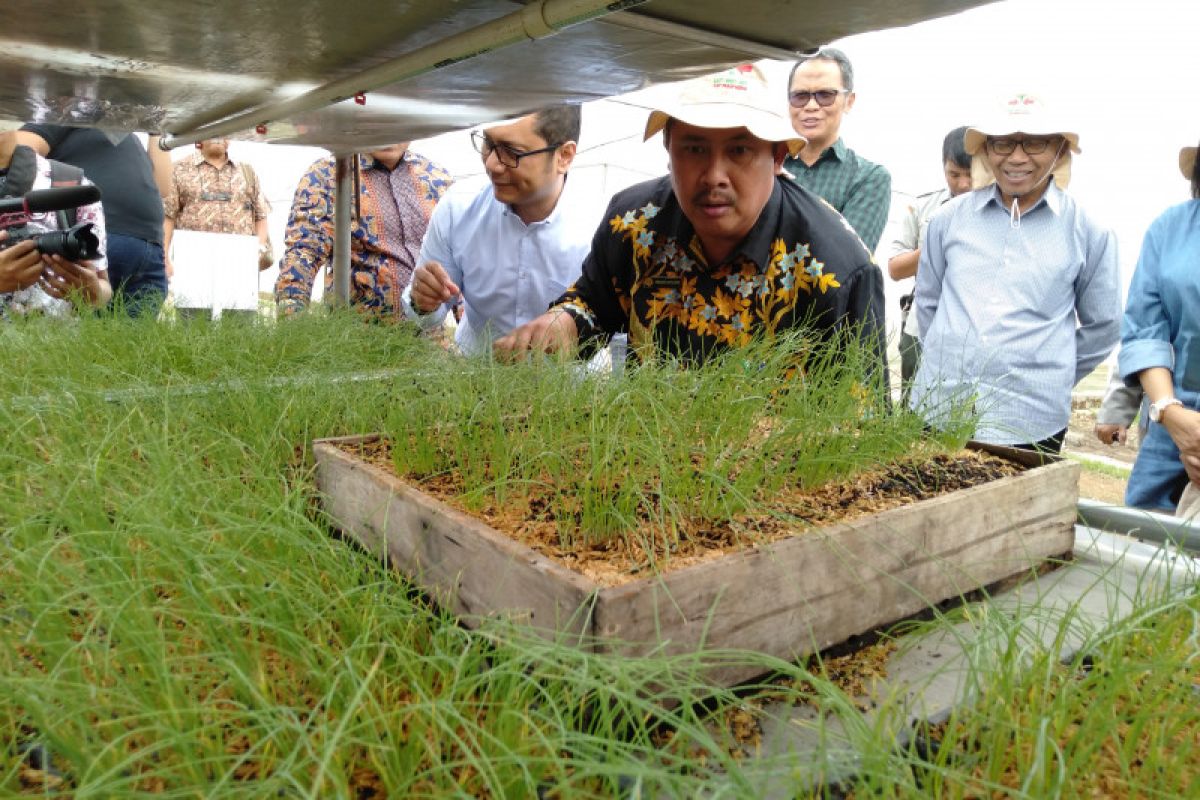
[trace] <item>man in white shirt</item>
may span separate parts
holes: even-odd
[[[567,174],[576,153],[581,117],[578,105],[559,105],[471,134],[492,185],[474,193],[451,190],[433,212],[413,278],[402,299],[405,314],[430,329],[442,323],[450,304],[461,298],[465,310],[456,334],[456,344],[467,355],[488,352],[493,341],[545,312],[549,304],[580,276],[582,262],[589,250],[597,219],[579,211],[581,198],[569,198]]]

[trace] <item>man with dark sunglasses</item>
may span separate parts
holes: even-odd
[[[990,443],[1055,452],[1060,452],[1070,417],[1072,387],[1101,363],[1118,342],[1121,312],[1116,237],[1065,192],[1073,153],[1079,153],[1079,136],[1051,116],[1041,100],[1023,93],[1009,99],[995,121],[966,129],[963,148],[973,157],[973,172],[994,182],[947,202],[931,219],[919,257],[914,300],[923,354],[912,390],[912,407],[935,426],[956,409],[971,409],[977,418],[974,439]]]
[[[801,185],[820,196],[842,214],[872,253],[877,248],[887,220],[891,196],[891,177],[886,168],[862,157],[846,146],[840,136],[840,124],[855,102],[852,65],[845,53],[835,48],[823,48],[814,55],[800,60],[793,66],[788,84],[788,100],[793,128],[809,142],[800,155],[785,160],[784,167]]]
[[[569,197],[567,175],[575,156],[581,125],[581,111],[578,105],[559,105],[471,134],[491,184],[478,191],[451,191],[434,212],[411,283],[404,295],[403,306],[408,317],[429,329],[441,324],[450,305],[461,299],[464,311],[454,338],[459,349],[466,354],[489,353],[492,342],[541,314],[577,277],[589,247],[596,219],[588,211],[587,197]]]

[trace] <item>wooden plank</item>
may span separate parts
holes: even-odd
[[[335,440],[317,440],[312,447],[317,465],[317,482],[331,519],[371,552],[389,555],[393,563],[471,625],[480,617],[500,613],[522,619],[543,632],[573,640],[591,634],[591,605],[596,588],[590,581],[462,513],[410,487],[391,474],[339,449]]]
[[[822,530],[657,577],[603,590],[596,611],[596,634],[620,652],[637,653],[658,647],[669,653],[690,652],[704,645],[752,650],[790,659],[818,650],[910,614],[929,605],[1029,569],[1043,558],[1071,551],[1078,464],[1062,463]],[[751,676],[737,669],[713,677],[723,683]]]

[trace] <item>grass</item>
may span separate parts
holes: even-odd
[[[1083,470],[1100,475],[1124,480],[1129,478],[1132,465],[1122,467],[1083,456],[1067,453],[1066,457],[1080,464]]]
[[[405,330],[338,316],[267,326],[160,325],[86,319],[63,324],[42,320],[0,326],[6,368],[0,371],[0,794],[60,797],[628,797],[759,796],[768,777],[805,794],[825,768],[785,753],[744,759],[719,721],[744,707],[744,696],[704,685],[701,669],[724,661],[751,662],[784,676],[771,691],[785,703],[811,703],[825,721],[840,720],[858,760],[862,793],[924,797],[932,773],[944,794],[967,794],[980,785],[1007,796],[1081,795],[1096,777],[1081,765],[1095,754],[1107,754],[1131,795],[1194,794],[1193,694],[1196,601],[1143,608],[1128,627],[1096,634],[1097,665],[1085,677],[1017,640],[998,651],[999,670],[976,667],[981,696],[996,698],[948,726],[937,761],[897,750],[890,729],[869,724],[820,666],[791,664],[748,653],[706,652],[670,658],[617,659],[535,639],[498,621],[467,632],[375,560],[334,538],[314,504],[311,465],[303,446],[314,438],[400,427],[400,409],[420,408],[450,368],[439,351]],[[644,396],[622,400],[614,385],[478,367],[501,397],[508,382],[543,381],[590,426],[619,425],[591,408],[639,409],[635,423],[648,431],[684,420],[654,401],[650,370],[631,380]],[[651,458],[645,451],[576,451],[595,472]],[[503,423],[461,398],[441,398],[445,415],[493,426]],[[731,466],[703,502],[737,503],[739,470]],[[715,472],[737,458],[715,435],[698,451]],[[663,389],[665,394],[713,390],[698,373]],[[1072,720],[1090,733],[1071,749],[1054,740]],[[565,423],[562,408],[531,417],[527,427]],[[745,433],[745,420],[721,418],[720,438]],[[510,454],[493,443],[486,470],[509,463]],[[1112,744],[1087,750],[1087,737]]]
[[[708,525],[750,512],[762,513],[785,487],[813,487],[903,459],[962,448],[969,429],[964,423],[932,440],[920,418],[910,413],[890,413],[881,387],[863,378],[869,356],[852,336],[841,336],[827,350],[817,351],[806,337],[794,336],[756,344],[691,369],[654,361],[626,369],[619,380],[535,361],[505,366],[478,359],[427,377],[422,394],[393,405],[385,431],[397,445],[392,451],[395,471],[418,482],[450,476],[469,509],[477,510],[488,504],[517,510],[542,505],[557,523],[562,546],[592,545],[609,538],[648,535],[661,542],[644,550],[666,552],[691,526]]]

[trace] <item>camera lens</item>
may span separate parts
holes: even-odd
[[[42,234],[37,238],[38,251],[45,254],[58,255],[70,261],[90,260],[98,257],[100,242],[94,231],[93,223],[81,223],[65,231],[55,231]]]

